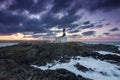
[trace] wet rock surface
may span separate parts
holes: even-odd
[[[74,65],[78,70],[85,72],[90,70],[93,71],[92,69],[88,68],[85,67],[77,63],[78,64]]]
[[[90,48],[86,45],[88,44],[82,44],[82,45],[75,43],[56,44],[54,43],[41,43],[37,44],[29,43],[20,43],[20,44],[12,46],[1,48],[0,49],[0,80],[91,80],[86,78],[85,78],[80,75],[76,75],[72,73],[71,72],[64,69],[50,70],[45,70],[45,71],[31,67],[30,65],[32,64],[39,65],[47,65],[45,64],[51,62],[54,60],[58,61],[59,60],[61,62],[65,62],[69,61],[71,57],[76,56],[85,56],[90,57],[88,56],[95,58],[103,60],[113,60],[119,62],[120,60],[120,56],[112,55],[102,55],[96,52],[93,52],[93,48],[95,49],[96,48],[96,50],[100,50],[98,49],[102,50],[102,48],[99,48],[95,47],[95,48],[93,46]],[[89,69],[81,65],[77,64],[74,66],[80,70],[84,72],[91,69]],[[104,45],[110,48],[107,49],[109,52],[112,48],[112,52],[116,52],[119,53],[120,51],[116,49],[116,47]],[[99,45],[97,46],[99,47]]]

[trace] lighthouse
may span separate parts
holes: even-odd
[[[66,43],[67,42],[66,31],[64,27],[63,30],[63,35],[55,38],[55,42],[58,43]]]

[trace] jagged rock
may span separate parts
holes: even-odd
[[[115,55],[102,55],[96,52],[93,52],[94,47],[95,47],[95,49],[99,48],[94,46],[100,46],[98,45],[93,46],[91,49],[87,49],[91,46],[87,46],[86,44],[79,45],[81,44],[75,43],[67,43],[63,44],[55,43],[41,43],[37,44],[33,43],[22,43],[17,45],[1,48],[0,49],[0,80],[90,80],[88,79],[83,77],[79,75],[80,76],[77,76],[74,74],[66,70],[62,69],[52,70],[48,70],[44,71],[37,69],[32,68],[34,67],[30,67],[31,64],[42,65],[47,65],[45,64],[51,62],[54,60],[64,63],[62,62],[67,62],[72,58],[70,57],[81,56],[86,56],[86,57],[90,56],[94,58],[97,58],[103,60],[115,60],[113,61],[119,62],[120,61],[120,57]],[[78,64],[76,65],[75,65],[78,69],[84,72],[90,70],[92,70]],[[108,50],[113,49],[112,52],[120,52],[115,48],[117,47],[109,46],[110,47],[105,50]],[[104,45],[100,45],[101,47],[104,46]],[[109,47],[107,46],[105,44],[105,48],[106,47]],[[97,49],[100,50],[102,49],[102,48]]]
[[[37,72],[39,71],[33,71],[31,75],[27,80],[88,80],[90,79],[84,78],[81,76],[77,76],[74,74],[66,70],[62,69],[58,69],[56,70],[51,70],[41,71]]]
[[[74,66],[79,70],[85,72],[93,69],[89,69],[83,66],[78,63],[75,65]]]
[[[83,47],[87,48],[87,49],[95,51],[99,51],[104,50],[102,51],[107,51],[115,53],[120,53],[120,51],[117,46],[104,44],[83,44]]]

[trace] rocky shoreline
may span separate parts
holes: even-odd
[[[93,44],[75,43],[66,43],[62,44],[58,43],[46,43],[43,42],[39,43],[19,43],[21,44],[11,46],[3,47],[0,48],[0,80],[93,80],[80,75],[76,75],[73,73],[69,71],[64,69],[48,70],[41,70],[37,68],[32,67],[29,65],[34,65],[43,66],[47,64],[48,63],[53,63],[55,60],[60,62],[62,63],[69,62],[71,58],[78,59],[74,56],[91,57],[95,59],[105,60],[111,63],[118,65],[120,65],[120,56],[108,54],[106,55],[99,54],[99,53],[95,51],[106,51],[113,52],[117,54],[120,54],[120,52],[118,49],[118,47],[112,45],[98,44]],[[89,69],[79,64],[76,64],[77,69],[78,69],[84,72],[93,69]],[[112,59],[112,63],[111,61]],[[101,73],[102,75],[102,72]]]

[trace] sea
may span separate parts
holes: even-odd
[[[99,41],[101,42],[95,41],[87,41],[82,43],[93,44],[107,44],[111,45],[120,46],[120,41]]]
[[[96,41],[87,41],[82,43],[93,44],[106,44],[118,46],[120,47],[120,41],[110,41],[112,42],[107,41],[97,42],[99,41],[94,42]],[[18,42],[0,42],[0,47],[3,47],[10,46],[18,44]]]
[[[18,44],[19,43],[7,42],[2,42],[4,43],[0,43],[0,47],[3,47],[10,46]]]

